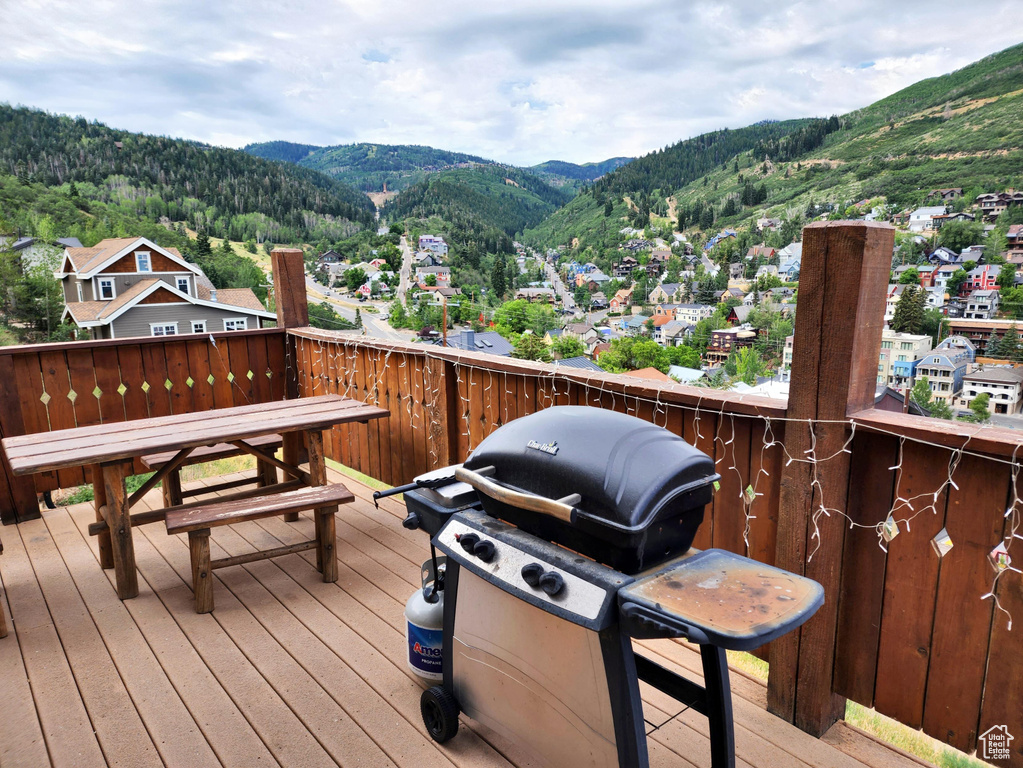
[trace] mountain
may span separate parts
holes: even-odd
[[[705,230],[744,225],[761,216],[801,219],[804,211],[843,210],[859,200],[880,198],[897,209],[921,205],[933,188],[961,187],[970,195],[1022,184],[1019,170],[1023,164],[1023,45],[1017,45],[949,74],[921,81],[862,109],[829,118],[763,123],[732,131],[717,131],[690,139],[631,162],[592,183],[581,195],[524,235],[529,242],[566,245],[578,237],[581,245],[605,246],[619,239],[618,230],[628,225],[643,226],[652,214],[656,224],[681,217],[684,227]]]
[[[391,221],[409,218],[425,219],[437,217],[451,224],[453,229],[472,233],[476,239],[502,243],[502,250],[510,250],[510,239],[519,231],[535,225],[571,198],[570,193],[547,184],[537,177],[520,169],[494,165],[473,167],[433,173],[401,192],[383,208],[382,215]]]
[[[529,167],[525,169],[541,178],[553,186],[567,186],[575,191],[586,183],[595,180],[633,160],[627,157],[616,157],[597,163],[577,164],[554,160]]]
[[[372,201],[349,186],[305,168],[260,159],[240,151],[214,147],[195,142],[117,130],[95,122],[0,104],[0,173],[17,177],[23,186],[39,186],[34,200],[49,199],[45,191],[57,188],[83,206],[94,202],[117,213],[124,228],[132,229],[131,222],[181,224],[236,241],[304,242],[321,238],[335,239],[373,225]],[[33,210],[13,200],[1,211],[9,226],[33,232],[35,220],[48,211]]]
[[[365,192],[383,191],[385,183],[388,191],[398,191],[421,181],[427,174],[449,169],[479,164],[488,165],[494,162],[481,157],[416,145],[389,145],[365,143],[321,147],[277,141],[261,144],[250,144],[243,151],[267,159],[288,161],[325,174]]]

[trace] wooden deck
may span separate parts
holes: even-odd
[[[135,530],[140,595],[122,603],[115,594],[112,572],[100,570],[95,539],[84,532],[94,515],[90,504],[46,511],[42,519],[0,529],[5,548],[0,568],[12,632],[0,642],[0,765],[5,766],[268,766],[456,766],[466,768],[533,765],[523,751],[465,718],[458,737],[440,747],[426,736],[419,714],[420,682],[405,669],[402,607],[419,580],[419,564],[429,556],[426,535],[401,528],[402,505],[390,499],[376,511],[365,486],[330,472],[357,494],[355,503],[341,507],[337,520],[340,579],[325,585],[314,568],[312,552],[216,571],[216,612],[204,616],[193,613],[187,539],[168,536],[161,524]],[[839,722],[819,741],[765,712],[765,685],[732,670],[738,764],[747,768],[804,766],[902,768],[924,765]],[[651,766],[709,766],[706,721],[687,711],[650,734]],[[214,556],[235,555],[310,538],[314,522],[307,516],[292,525],[275,518],[214,530]],[[642,652],[699,679],[699,656],[681,642],[642,642]],[[645,718],[658,725],[677,713],[670,698],[644,687]]]

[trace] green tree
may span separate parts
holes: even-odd
[[[353,267],[348,269],[343,273],[342,278],[346,286],[350,290],[355,290],[365,283],[367,275],[364,269],[360,267]]]
[[[212,250],[208,235],[204,229],[200,229],[197,233],[193,249],[194,255],[198,258],[211,256]]]
[[[754,348],[750,347],[743,347],[736,350],[735,359],[736,376],[745,383],[751,386],[756,385],[758,377],[765,375],[767,371],[767,367],[763,360]]]
[[[389,324],[394,328],[404,328],[409,327],[409,318],[405,307],[400,301],[393,301],[389,309],[388,320]]]
[[[499,254],[495,260],[491,273],[491,286],[494,293],[497,298],[503,298],[507,288],[506,277],[506,263],[503,254]]]
[[[985,392],[978,395],[971,401],[969,406],[971,413],[960,418],[960,420],[975,423],[982,423],[988,421],[991,415],[989,408],[990,394]]]
[[[542,337],[535,334],[529,330],[519,336],[515,343],[512,357],[520,359],[539,361],[546,362],[550,362],[551,358],[547,346],[544,342]]]
[[[581,341],[573,337],[566,337],[562,336],[554,340],[550,347],[551,356],[557,359],[564,359],[581,356],[585,353],[585,347]]]
[[[920,280],[920,275],[918,270],[914,267],[910,267],[898,278],[898,284],[913,285],[919,284]]]
[[[947,420],[951,420],[953,416],[950,408],[944,400],[933,398],[928,377],[924,376],[918,379],[911,390],[910,396],[912,401],[931,417]]]
[[[891,326],[894,331],[914,334],[918,334],[923,326],[927,295],[923,290],[915,286],[907,286],[897,304]]]
[[[993,344],[989,343],[989,347],[986,351],[988,355],[1008,360],[1016,361],[1021,359],[1021,345],[1020,335],[1015,322],[1013,322],[1003,335]]]
[[[946,247],[958,253],[970,246],[981,242],[983,235],[983,225],[975,222],[963,222],[955,221],[944,224],[938,232],[938,239],[939,245]]]
[[[433,273],[428,273],[425,278],[425,283],[427,286],[434,287],[437,285],[437,275]]]
[[[968,280],[968,275],[966,269],[958,268],[947,282],[947,288],[949,295],[953,297],[958,295],[963,285]]]
[[[997,282],[1001,290],[1011,289],[1015,287],[1016,271],[1015,265],[1007,262],[1001,266],[997,280]]]

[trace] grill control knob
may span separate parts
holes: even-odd
[[[488,563],[492,561],[496,553],[496,549],[494,543],[488,540],[481,540],[473,547],[473,554],[483,562]]]
[[[555,572],[551,571],[542,574],[539,579],[539,586],[546,594],[552,597],[557,595],[564,588],[564,580],[562,576]]]
[[[523,579],[529,586],[535,588],[539,585],[541,576],[544,572],[543,566],[538,563],[531,563],[522,567],[520,572]]]
[[[480,541],[480,537],[477,534],[471,533],[461,534],[459,542],[464,551],[472,555],[475,545]]]

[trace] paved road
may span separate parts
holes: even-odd
[[[315,282],[307,274],[306,279],[307,296],[309,301],[319,303],[326,300],[343,318],[354,322],[356,309],[360,310],[365,335],[378,338],[409,341],[414,335],[411,331],[393,329],[386,321],[388,302],[365,302],[349,301],[338,297],[334,292]],[[366,311],[367,307],[376,307],[379,311],[379,315]]]
[[[577,309],[573,294],[563,282],[560,277],[554,266],[539,257],[534,255],[534,257],[540,264],[544,274],[561,300],[564,309],[575,312]]]
[[[404,305],[405,299],[405,295],[411,284],[411,277],[412,251],[404,235],[400,239],[400,246],[403,255],[401,268],[399,278],[399,285],[396,292],[396,299]]]

